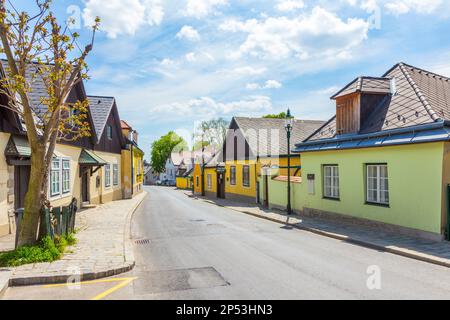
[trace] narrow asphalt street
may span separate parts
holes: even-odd
[[[194,198],[187,197],[183,192],[163,187],[149,187],[147,197],[135,214],[132,225],[132,234],[135,245],[136,268],[131,272],[102,282],[88,283],[75,290],[60,286],[52,287],[41,286],[10,288],[5,295],[5,299],[91,299],[95,297],[108,299],[329,299],[450,299],[450,269],[358,246],[299,230],[286,228],[281,225],[210,204]],[[369,290],[367,283],[372,274],[367,272],[380,271],[380,289]]]

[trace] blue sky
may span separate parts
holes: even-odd
[[[140,132],[140,145],[149,154],[151,142],[170,130],[174,130],[189,140],[190,133],[199,121],[221,116],[228,119],[234,116],[257,116],[284,111],[289,107],[297,118],[326,120],[334,114],[334,106],[328,97],[359,75],[379,76],[396,63],[401,61],[439,73],[450,76],[450,0],[240,0],[57,0],[53,8],[61,22],[72,16],[78,21],[83,42],[87,43],[90,35],[86,27],[97,14],[102,20],[102,30],[97,36],[93,52],[88,59],[91,78],[86,85],[88,94],[113,96],[117,99],[120,115]],[[34,1],[13,0],[17,7],[27,10]]]

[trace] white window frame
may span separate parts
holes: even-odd
[[[62,175],[61,173],[62,179],[62,186],[61,184],[62,190],[62,194],[66,194],[70,193],[71,189],[70,184],[71,186],[71,163],[69,159],[62,159],[61,161],[61,165]],[[68,164],[68,166],[66,169],[63,165]],[[65,184],[67,181],[67,189],[65,188]],[[67,176],[64,175],[67,174]]]
[[[111,186],[111,164],[106,164],[105,167],[105,188],[110,188]]]
[[[59,158],[53,158],[52,161],[50,171],[50,197],[55,198],[53,197],[57,197],[61,195],[62,186],[61,185],[61,159]],[[58,190],[54,192],[54,186],[55,186],[58,185]],[[55,175],[57,175],[56,179],[55,180]],[[55,163],[56,165],[57,163],[57,169],[56,167]]]
[[[388,206],[390,197],[389,196],[389,179],[388,164],[366,164],[366,202],[369,204],[374,204]],[[375,178],[375,189],[371,188],[370,180]],[[376,191],[376,198],[371,200],[370,196],[372,191]],[[384,185],[381,180],[386,180],[387,185],[387,189],[384,189]],[[375,176],[371,176],[371,168],[375,170]],[[386,168],[385,169],[386,176],[382,176],[382,168]],[[383,201],[382,193],[386,193],[387,197],[385,196]]]
[[[207,174],[207,187],[210,191],[212,188],[212,174]]]
[[[71,159],[67,157],[58,157],[53,159],[50,167],[49,182],[49,189],[48,191],[50,199],[52,200],[66,197],[70,195],[72,191],[71,188],[71,179],[72,175],[71,170]],[[68,177],[68,189],[65,189],[64,186],[65,179],[64,178],[65,173],[67,173]],[[53,188],[56,183],[58,186],[58,190],[55,192]],[[64,169],[64,164],[68,163],[68,167]],[[56,181],[54,178],[56,174]],[[57,168],[55,165],[57,162]]]
[[[119,184],[119,165],[117,164],[113,164],[113,184],[114,186],[118,186]]]
[[[231,186],[235,186],[237,182],[236,179],[237,181],[237,171],[236,166],[230,166],[230,184]]]
[[[332,199],[339,200],[340,198],[340,194],[339,179],[340,181],[339,172],[339,166],[337,165],[324,165],[323,168],[323,197],[327,199]],[[326,185],[328,180],[330,182],[330,186]],[[330,169],[330,172],[328,173],[328,169]]]
[[[242,170],[242,183],[243,187],[248,188],[252,187],[251,186],[251,178],[250,165],[243,165]],[[245,169],[248,169],[248,179],[247,183],[245,183]]]

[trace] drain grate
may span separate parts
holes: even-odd
[[[135,240],[135,244],[138,245],[146,245],[151,243],[151,240],[147,239],[138,239],[140,240]]]

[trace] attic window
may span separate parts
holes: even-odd
[[[112,140],[112,134],[113,136],[112,130],[112,126],[108,125],[107,128],[107,138],[110,140]]]

